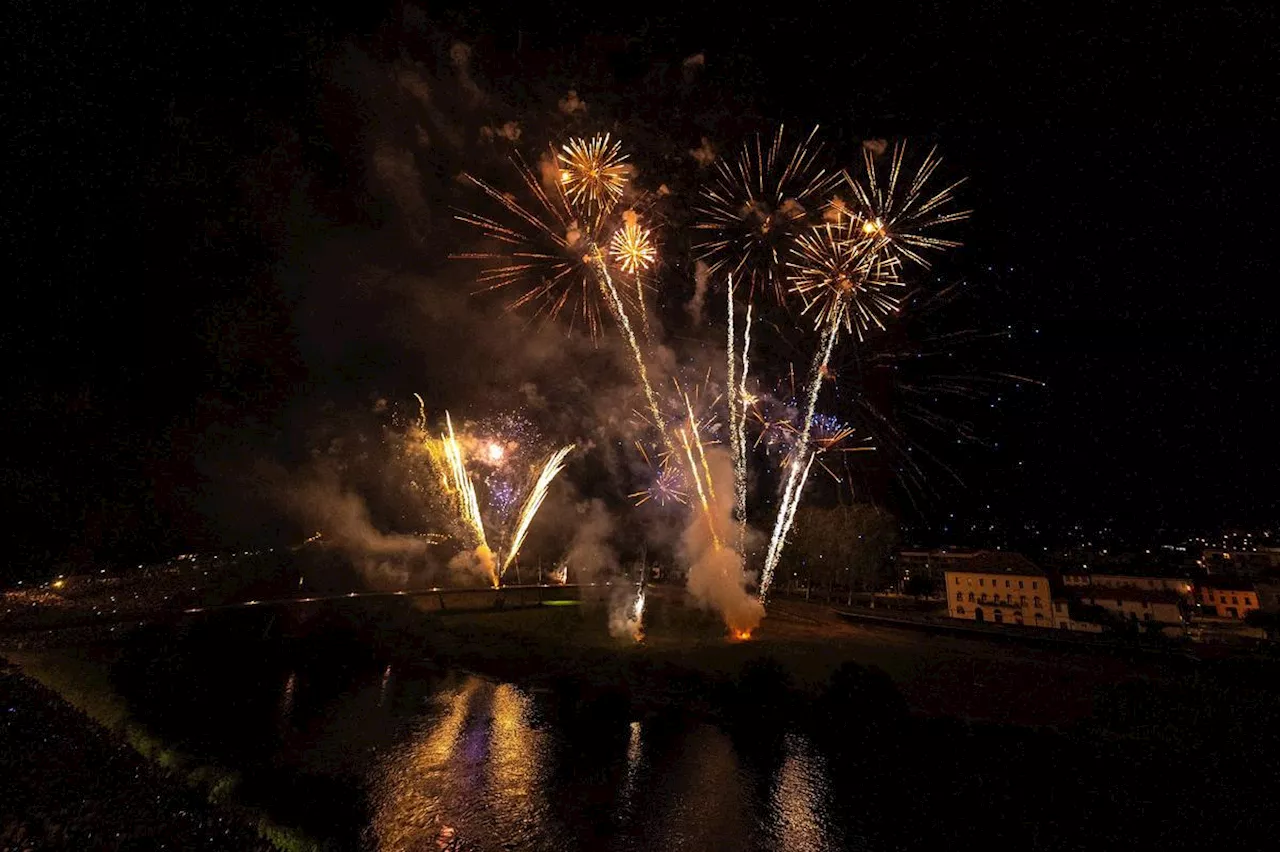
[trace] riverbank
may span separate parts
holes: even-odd
[[[184,785],[174,785],[173,776],[65,702],[57,693],[19,672],[14,666],[2,664],[0,672],[0,849],[65,849],[122,850],[128,849],[227,850],[267,851],[274,848],[237,815],[226,813]]]

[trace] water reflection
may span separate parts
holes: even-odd
[[[841,848],[827,819],[830,806],[830,786],[823,757],[806,737],[788,733],[784,738],[785,759],[776,775],[770,810],[771,833],[781,848],[800,851],[837,849]]]
[[[372,795],[374,811],[370,827],[378,849],[390,852],[428,848],[425,844],[446,834],[452,837],[454,828],[446,822],[452,800],[465,792],[470,774],[456,761],[472,698],[481,689],[482,681],[471,677],[455,688],[440,691],[431,712],[420,721],[414,734],[380,768]]]
[[[373,809],[368,846],[386,852],[431,849],[535,849],[698,850],[716,848],[823,850],[841,848],[840,833],[832,824],[830,784],[822,757],[806,737],[789,733],[768,755],[742,754],[732,738],[714,726],[678,720],[660,725],[624,720],[559,724],[548,720],[538,699],[518,687],[467,676],[449,683],[436,694],[403,741],[369,770],[369,787]]]

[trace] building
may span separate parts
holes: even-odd
[[[944,588],[944,573],[950,569],[961,569],[977,555],[978,551],[922,550],[903,550],[896,554],[894,560],[899,572],[900,582],[903,589],[913,580],[918,582],[922,580],[935,590]]]
[[[1184,605],[1186,599],[1177,591],[1160,588],[1147,589],[1128,587],[1108,587],[1100,585],[1091,585],[1075,591],[1081,603],[1101,608],[1120,620],[1136,623],[1180,626],[1185,623]]]
[[[1234,550],[1215,548],[1207,548],[1203,550],[1199,562],[1200,567],[1206,572],[1212,575],[1226,575],[1254,577],[1269,573],[1280,572],[1280,548],[1262,547],[1245,550]]]
[[[1051,628],[1055,626],[1054,600],[1049,575],[1020,554],[995,551],[977,551],[952,564],[944,570],[949,617],[980,622],[1010,623]],[[1065,615],[1065,607],[1061,607],[1061,614]]]
[[[1203,608],[1212,608],[1218,618],[1243,619],[1249,612],[1261,609],[1261,602],[1253,582],[1237,578],[1214,576],[1199,584],[1199,602]]]
[[[1067,590],[1088,595],[1094,588],[1125,589],[1147,591],[1161,591],[1170,592],[1189,600],[1194,598],[1194,585],[1191,579],[1184,577],[1168,577],[1149,575],[1137,575],[1078,573],[1073,572],[1062,574],[1062,581]]]

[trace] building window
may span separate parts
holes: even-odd
[[[1251,606],[1253,605],[1251,600],[1247,595],[1244,599],[1244,604],[1247,606]]]
[[[1220,596],[1220,603],[1225,604],[1226,602],[1226,597],[1224,596]]]
[[[1060,601],[1054,601],[1054,608],[1056,612],[1061,613],[1062,611],[1062,605]]]
[[[1008,588],[1010,587],[1010,581],[1006,579],[1005,582],[1005,587]]]
[[[984,591],[984,593],[982,593],[980,597],[980,601],[983,603],[987,603],[987,595]]]
[[[957,592],[956,594],[956,598],[957,602],[962,602],[963,600],[963,593],[961,592]]]
[[[1034,596],[1034,606],[1037,610],[1041,608],[1041,600],[1039,596]]]
[[[971,590],[968,594],[968,601],[970,602],[974,602],[975,598],[974,594]]]
[[[961,616],[965,615],[965,611],[964,607],[957,607],[957,615]]]
[[[1032,589],[1034,590],[1038,589],[1038,582],[1034,581],[1032,583]]]
[[[1237,596],[1232,595],[1232,604],[1234,605],[1238,605],[1238,600]]]
[[[979,585],[981,586],[985,586],[985,578],[979,578]]]
[[[1018,588],[1020,589],[1024,588],[1024,581],[1020,580],[1019,580],[1018,584]]]
[[[1042,613],[1037,612],[1036,614],[1035,612],[1035,619],[1038,621],[1042,621],[1044,617]]]

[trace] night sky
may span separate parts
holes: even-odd
[[[489,169],[471,136],[450,143],[448,129],[500,118],[521,121],[530,141],[555,131],[556,100],[575,88],[602,126],[630,129],[648,169],[685,186],[701,135],[728,150],[750,130],[821,123],[834,151],[851,163],[861,139],[904,136],[938,143],[954,170],[967,176],[965,246],[938,269],[939,279],[971,285],[956,321],[1013,333],[986,357],[1000,369],[1045,383],[1002,390],[998,408],[974,419],[986,445],[937,449],[966,487],[940,486],[919,523],[958,537],[968,518],[997,519],[1007,528],[1108,524],[1142,537],[1168,530],[1275,524],[1280,511],[1280,325],[1273,308],[1277,18],[1263,3],[1181,10],[1176,4],[1111,4],[1044,14],[1026,4],[779,4],[767,15],[743,15],[735,2],[679,8],[546,6],[484,12],[376,4],[337,14],[320,7],[231,2],[217,6],[106,4],[26,7],[10,25],[7,218],[11,304],[3,336],[9,366],[4,474],[15,553],[7,574],[41,576],[50,560],[150,558],[193,547],[274,540],[293,532],[254,496],[254,462],[305,460],[314,424],[326,413],[421,389],[452,405],[457,370],[421,339],[435,333],[405,275],[467,283],[447,262],[460,169]],[[410,120],[379,87],[408,67],[434,82],[427,116]],[[389,152],[419,146],[409,194],[378,179]],[[673,312],[691,296],[690,271],[670,269]],[[467,82],[447,73],[456,42],[470,46]],[[431,145],[411,137],[425,122]]]

